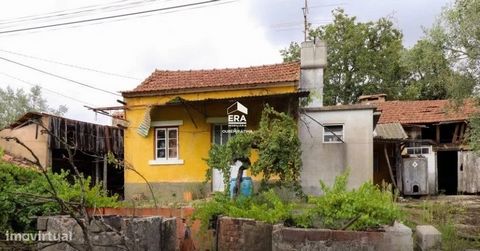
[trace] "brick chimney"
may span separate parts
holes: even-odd
[[[323,75],[324,69],[327,64],[327,47],[325,42],[319,40],[307,41],[301,44],[301,69],[299,89],[306,90],[310,91],[310,95],[311,101],[307,107],[323,107]]]
[[[375,94],[373,95],[363,95],[358,98],[358,103],[363,104],[369,104],[381,102],[385,102],[386,100],[387,95],[385,94]]]

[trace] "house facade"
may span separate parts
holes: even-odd
[[[123,92],[125,107],[125,119],[129,121],[129,125],[125,130],[125,159],[136,171],[125,170],[125,194],[127,198],[149,197],[147,179],[159,199],[171,200],[181,200],[185,194],[193,193],[193,197],[201,197],[212,191],[221,191],[223,187],[222,174],[213,170],[211,184],[204,184],[205,176],[208,169],[205,161],[212,144],[225,144],[232,135],[229,129],[245,122],[246,130],[256,130],[263,107],[268,104],[277,110],[291,115],[298,121],[300,138],[302,145],[302,184],[304,191],[310,194],[320,194],[320,180],[324,180],[327,184],[333,183],[335,176],[351,166],[351,187],[356,187],[362,183],[373,179],[372,169],[373,147],[372,139],[374,106],[362,105],[339,107],[323,107],[323,71],[326,66],[326,44],[320,41],[309,41],[302,44],[300,62],[230,69],[179,71],[164,71],[157,70],[134,90]],[[232,174],[236,175],[235,167],[232,167]],[[337,137],[342,137],[342,141],[336,142]],[[254,151],[252,159],[257,156]]]
[[[298,104],[298,99],[309,94],[298,89],[299,73],[299,63],[291,63],[232,69],[183,71],[156,71],[134,90],[122,93],[126,103],[125,118],[131,123],[125,130],[125,161],[149,181],[158,198],[169,200],[181,200],[184,193],[191,193],[193,197],[200,197],[211,191],[219,191],[223,189],[223,181],[219,172],[212,173],[212,184],[204,184],[207,168],[206,160],[212,144],[225,144],[234,133],[237,123],[244,123],[246,130],[253,130],[257,128],[264,105],[268,104],[279,110],[293,115]],[[126,170],[125,175],[125,194],[127,198],[150,196],[145,180],[135,172]]]

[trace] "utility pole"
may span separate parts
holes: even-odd
[[[304,19],[304,41],[307,41],[308,31],[308,0],[304,0],[304,7],[302,8]]]

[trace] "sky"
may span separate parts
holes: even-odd
[[[134,89],[156,69],[180,70],[237,67],[277,63],[281,62],[279,50],[288,46],[291,41],[301,41],[303,37],[303,18],[302,7],[305,0],[221,0],[217,3],[165,12],[157,12],[110,22],[101,21],[77,25],[2,34],[2,31],[94,18],[130,12],[162,8],[198,2],[203,0],[41,0],[5,0],[0,2],[0,88],[10,87],[28,89],[33,85],[40,85],[50,106],[66,105],[69,109],[65,117],[80,120],[105,124],[110,122],[110,118],[91,112],[83,106],[100,107],[121,105],[115,101],[122,98],[109,92],[115,92]],[[423,30],[432,25],[444,6],[450,4],[452,0],[309,0],[309,21],[315,26],[327,24],[332,20],[331,11],[336,8],[344,8],[347,14],[357,17],[359,21],[373,21],[387,15],[404,34],[404,45],[409,48],[424,35]],[[4,60],[6,59],[72,80],[78,83],[56,77]],[[57,20],[43,20],[37,18],[51,12]],[[66,19],[65,10],[75,10],[77,16]],[[114,11],[112,5],[120,6],[125,9]],[[85,8],[97,9],[88,13]],[[52,61],[75,66],[66,66]]]

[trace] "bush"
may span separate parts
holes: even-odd
[[[396,220],[403,219],[403,214],[399,207],[394,203],[394,196],[386,189],[381,189],[370,182],[364,183],[359,189],[347,191],[348,172],[337,177],[333,186],[328,188],[322,181],[321,185],[324,195],[317,197],[310,197],[307,203],[287,203],[281,200],[279,196],[272,189],[250,198],[240,197],[236,200],[232,200],[227,196],[220,194],[215,195],[213,199],[196,204],[193,218],[201,221],[204,230],[210,225],[212,228],[218,215],[243,218],[249,218],[270,223],[283,223],[288,226],[307,228],[345,229],[358,230],[376,229],[384,225],[390,225]]]
[[[247,197],[241,196],[234,200],[223,194],[216,194],[211,200],[196,204],[194,213],[192,218],[195,220],[200,220],[202,224],[202,229],[206,230],[209,226],[212,227],[217,217],[221,215],[240,218],[247,218],[272,223],[279,223],[284,221],[291,217],[290,215],[293,207],[293,204],[284,203],[272,189],[261,193],[254,197]]]
[[[298,226],[305,227],[315,227],[333,229],[342,229],[346,228],[354,230],[364,230],[377,228],[383,225],[391,225],[394,221],[402,218],[403,214],[399,207],[394,202],[393,194],[386,189],[381,189],[370,182],[365,182],[359,189],[347,191],[348,171],[336,178],[335,182],[332,187],[328,187],[322,181],[321,185],[324,195],[319,197],[310,197],[308,203],[313,206],[305,211],[305,215],[301,215],[294,217],[294,221]]]
[[[0,161],[0,233],[7,231],[21,232],[25,232],[34,230],[35,216],[47,215],[51,215],[60,213],[60,207],[53,199],[50,193],[50,188],[44,175],[33,169],[25,168],[6,163]],[[79,202],[81,195],[80,183],[77,179],[72,185],[67,180],[68,172],[63,172],[59,174],[50,173],[48,174],[57,191],[59,197],[68,202]],[[90,188],[90,177],[85,180],[85,186],[86,194],[85,198],[87,206],[91,207],[95,206],[100,207],[115,206],[117,203],[117,196],[108,197],[99,184]]]

